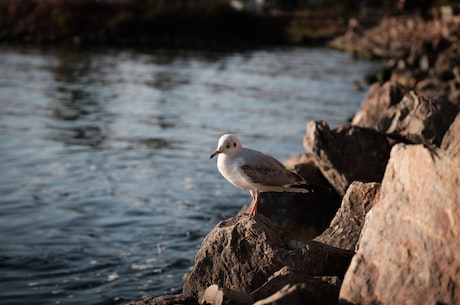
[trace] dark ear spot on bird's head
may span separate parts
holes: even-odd
[[[233,147],[236,147],[237,145],[237,143],[235,141],[233,144]]]

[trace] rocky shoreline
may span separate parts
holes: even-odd
[[[187,277],[181,294],[161,296],[129,303],[133,305],[210,304],[460,304],[460,125],[460,16],[446,10],[436,20],[427,21],[415,16],[388,17],[372,28],[362,29],[357,20],[351,24],[348,32],[331,43],[334,47],[391,58],[380,81],[372,85],[351,123],[331,129],[323,120],[307,123],[304,140],[305,154],[291,158],[286,164],[316,186],[316,192],[307,194],[263,193],[258,215],[254,217],[245,214],[249,207],[245,206],[237,216],[219,223],[205,238],[196,256],[194,267]]]

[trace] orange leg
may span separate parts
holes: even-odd
[[[257,207],[260,200],[259,193],[258,191],[251,191],[251,195],[253,200],[253,207],[250,213],[251,216],[255,216],[257,213]]]

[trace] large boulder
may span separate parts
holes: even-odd
[[[432,144],[439,147],[443,137],[458,112],[459,109],[445,99],[430,98],[420,95],[413,91],[405,95],[401,102],[390,108],[382,117],[378,125],[378,130],[400,141],[419,144]]]
[[[340,291],[340,301],[347,304],[460,304],[460,231],[460,158],[451,155],[441,149],[428,148],[423,145],[410,145],[398,144],[392,149],[391,156],[382,183],[379,201],[368,214],[357,251],[347,272]]]
[[[286,266],[294,270],[303,269],[303,273],[313,276],[334,275],[342,277],[348,266],[353,252],[339,249],[316,242],[310,242],[306,243],[290,240],[288,234],[281,228],[262,215],[253,216],[242,215],[219,223],[205,238],[196,256],[195,263],[193,268],[183,287],[183,293],[187,295],[199,295],[208,287],[215,284],[226,289],[250,294],[264,284],[272,274]]]
[[[378,125],[383,115],[387,112],[390,107],[399,103],[404,95],[404,90],[402,86],[395,82],[388,81],[383,84],[375,83],[370,87],[364,99],[358,112],[354,116],[352,120],[352,125],[368,128],[378,129]]]
[[[395,82],[386,82],[384,85],[374,84],[363,101],[359,110],[354,117],[352,121],[352,125],[367,128],[372,128],[398,141],[417,144],[432,144],[439,147],[443,137],[458,112],[458,108],[444,98],[434,98],[421,95],[414,91],[411,91],[404,96],[402,87]]]
[[[307,124],[306,133],[303,142],[306,151],[312,155],[318,167],[326,178],[340,195],[344,195],[349,185],[355,180],[369,182],[380,182],[382,178],[388,159],[391,148],[389,140],[383,135],[372,129],[357,127],[359,126],[344,125],[331,130],[326,122],[322,121],[312,121]]]
[[[351,184],[343,198],[341,206],[337,212],[329,227],[319,236],[313,240],[324,243],[335,247],[354,251],[359,239],[360,234],[365,221],[366,215],[375,204],[379,197],[380,183],[370,182],[372,183],[365,183],[356,181]]]

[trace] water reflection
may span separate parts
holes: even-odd
[[[48,125],[50,133],[49,139],[59,141],[68,146],[75,145],[81,145],[93,148],[100,148],[104,143],[108,137],[108,125],[111,120],[111,115],[105,108],[106,101],[100,95],[99,90],[95,90],[94,86],[103,86],[107,67],[99,61],[99,57],[97,54],[68,52],[62,49],[54,55],[54,64],[48,66],[49,72],[53,75],[54,81],[48,84],[47,92],[50,98],[49,100],[50,114],[54,120]]]
[[[151,86],[157,90],[169,91],[173,90],[179,86],[190,84],[190,80],[186,78],[182,75],[177,74],[172,71],[160,71],[153,74],[151,81],[147,81],[145,84]]]

